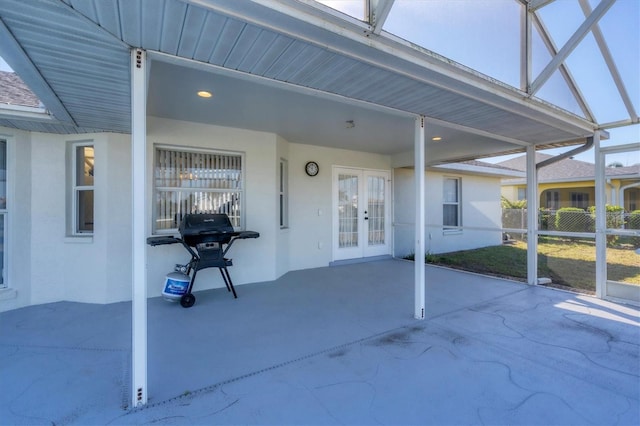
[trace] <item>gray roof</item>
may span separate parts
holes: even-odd
[[[539,182],[548,182],[574,180],[590,180],[595,179],[595,164],[569,158],[567,158],[539,169],[538,178]],[[634,165],[625,167],[607,167],[604,174],[609,177],[636,177],[640,178],[640,163]],[[526,171],[526,154],[512,159],[497,163],[498,165],[522,171]],[[554,156],[537,152],[535,155],[536,163],[538,163]]]
[[[496,164],[474,160],[469,160],[467,161],[441,164],[429,167],[433,170],[445,171],[471,175],[484,176],[507,179],[505,178],[521,178],[525,175],[522,171],[506,167]]]
[[[0,71],[0,105],[3,104],[24,106],[31,107],[40,107],[41,103],[38,98],[29,88],[16,73],[12,72]]]

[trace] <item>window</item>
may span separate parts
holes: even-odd
[[[589,194],[585,193],[583,193],[571,192],[571,206],[579,208],[586,209],[589,207]]]
[[[461,219],[461,195],[460,197],[461,182],[461,178],[445,178],[444,181],[443,206],[443,221],[444,229],[454,230],[447,227],[458,227],[462,226]]]
[[[73,235],[79,235],[92,234],[94,230],[94,146],[90,143],[83,142],[72,144],[72,209]]]
[[[226,153],[157,146],[155,151],[154,166],[154,233],[168,233],[175,232],[185,214],[200,213],[227,213],[235,229],[241,229],[244,223],[243,212],[243,155],[239,153]]]
[[[284,159],[280,159],[279,166],[279,222],[280,228],[288,228],[288,162]]]
[[[526,200],[526,187],[524,188],[519,188],[517,189],[518,193],[517,197],[518,201]]]
[[[5,288],[7,285],[6,267],[7,263],[6,239],[5,229],[7,229],[6,223],[7,221],[7,144],[5,140],[0,140],[0,288]]]
[[[548,209],[557,210],[559,207],[559,192],[557,191],[547,191],[546,194],[546,206]]]

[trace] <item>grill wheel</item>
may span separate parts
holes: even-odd
[[[180,303],[183,308],[188,308],[192,307],[195,303],[196,299],[194,295],[190,293],[187,293],[182,296],[180,300]]]

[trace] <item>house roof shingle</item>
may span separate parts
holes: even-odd
[[[41,103],[37,96],[33,93],[16,73],[12,72],[0,71],[0,93],[0,104],[17,105],[31,107],[41,107]]]
[[[595,164],[569,158],[567,158],[539,169],[538,180],[541,182],[549,182],[565,180],[578,180],[595,179]],[[627,176],[640,175],[640,163],[631,166],[623,167],[607,167],[604,174],[609,177],[618,176]],[[522,171],[526,171],[526,154],[512,159],[497,163],[498,165]],[[538,163],[552,157],[551,155],[536,152],[535,157],[535,162]]]

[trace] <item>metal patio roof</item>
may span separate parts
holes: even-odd
[[[421,48],[404,43],[388,35],[372,33],[370,25],[313,7],[308,1],[282,0],[277,2],[206,0],[127,0],[0,0],[0,53],[43,102],[54,119],[48,122],[0,117],[0,126],[60,133],[92,131],[131,132],[130,48],[139,47],[147,50],[151,59],[149,114],[181,119],[180,111],[194,111],[192,120],[276,132],[292,142],[327,144],[340,137],[339,146],[392,155],[412,150],[413,129],[409,122],[413,115],[425,115],[428,132],[449,134],[447,145],[437,145],[428,140],[427,153],[438,161],[475,158],[482,155],[519,150],[528,145],[561,145],[578,143],[594,133],[598,125]],[[168,84],[187,88],[189,83],[223,81],[234,86],[228,98],[237,104],[217,114],[197,114],[200,101],[160,89]],[[349,114],[359,114],[362,120],[356,137],[344,132],[323,134],[323,129],[336,128],[336,116],[331,123],[323,123],[323,113],[333,107],[349,121]],[[250,96],[258,85],[271,93],[271,120],[257,120],[266,104]],[[289,118],[300,113],[295,103],[305,104],[304,113],[318,124],[305,140],[300,140],[306,124]],[[379,126],[398,131],[396,140],[382,139]],[[189,82],[181,77],[191,71]],[[364,111],[371,111],[369,122]]]

